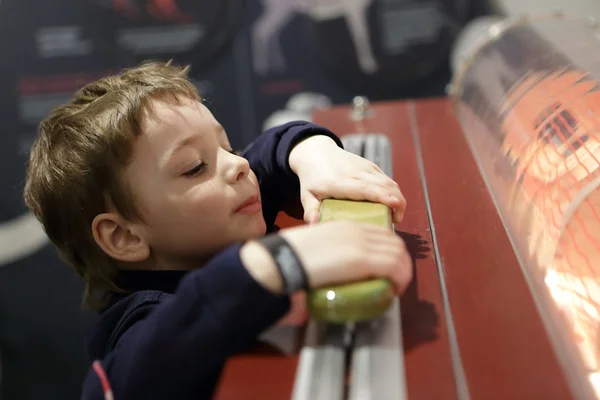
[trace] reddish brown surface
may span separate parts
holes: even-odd
[[[252,400],[256,399],[275,400],[290,399],[293,386],[298,356],[285,356],[278,354],[268,354],[267,350],[257,349],[256,353],[248,354],[236,357],[229,363],[223,374],[215,399],[222,400]]]
[[[401,186],[409,204],[405,219],[399,228],[415,256],[416,280],[402,300],[402,309],[404,324],[404,345],[406,353],[406,369],[409,395],[411,399],[453,398],[455,391],[450,361],[449,348],[442,310],[439,284],[435,263],[427,246],[420,242],[421,238],[429,244],[431,240],[427,218],[406,108],[402,102],[376,105],[377,117],[360,126],[348,119],[349,108],[342,107],[315,115],[315,121],[331,129],[340,135],[357,132],[382,132],[388,134],[393,144],[394,160],[394,175]],[[298,356],[267,355],[259,349],[253,354],[235,357],[227,364],[216,399],[220,400],[253,398],[270,399],[290,398]],[[281,214],[276,224],[282,227],[294,225],[300,222]]]
[[[367,132],[374,133],[384,133],[389,135],[393,148],[393,176],[400,186],[407,200],[408,206],[404,221],[396,229],[401,231],[415,259],[415,281],[402,300],[402,312],[407,383],[409,399],[452,399],[455,393],[447,336],[441,304],[440,290],[436,267],[431,251],[426,250],[430,247],[431,241],[427,217],[406,107],[405,103],[387,103],[375,105],[376,117],[368,120],[361,125],[357,125],[348,118],[350,108],[342,107],[329,111],[317,113],[314,118],[316,122],[331,129],[338,134]],[[419,236],[428,243],[423,246],[419,241]]]
[[[567,399],[571,397],[546,333],[505,231],[457,123],[451,104],[446,99],[416,103],[416,118],[419,127],[425,171],[438,244],[445,276],[463,364],[472,399]]]
[[[436,233],[463,365],[472,399],[569,399],[570,395],[511,246],[447,100],[416,101],[416,117]],[[316,122],[331,129],[340,135],[358,132],[379,132],[389,134],[393,147],[394,175],[409,202],[404,222],[397,227],[407,242],[415,259],[415,280],[402,300],[402,312],[407,383],[410,400],[456,398],[445,318],[443,312],[438,273],[431,249],[432,243],[409,117],[412,108],[406,102],[375,104],[376,117],[358,126],[348,118],[349,108],[341,107],[315,114]],[[225,370],[215,399],[289,399],[293,387],[298,354],[287,356],[259,347],[254,353],[232,358]],[[283,227],[301,223],[286,216],[280,216],[278,224]],[[299,327],[296,332],[301,341],[302,333]]]

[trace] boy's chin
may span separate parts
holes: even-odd
[[[241,236],[241,240],[250,240],[259,238],[265,235],[267,229],[266,224],[262,215],[260,217],[254,218],[243,225],[238,230]]]
[[[244,226],[244,231],[242,235],[242,240],[250,240],[257,239],[263,237],[266,233],[266,223],[262,220],[255,224],[249,225]]]

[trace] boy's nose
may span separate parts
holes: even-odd
[[[244,180],[248,176],[249,170],[249,164],[247,160],[242,157],[229,153],[227,153],[227,157],[228,161],[225,170],[225,175],[227,182],[231,184]]]

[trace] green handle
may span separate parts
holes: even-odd
[[[316,289],[307,292],[307,306],[310,316],[317,320],[334,323],[360,322],[377,318],[383,314],[390,306],[395,296],[391,283],[383,279],[376,279],[366,281]],[[339,220],[350,220],[372,224],[392,229],[391,210],[386,206],[382,204],[360,201],[327,199],[322,202],[319,222]]]

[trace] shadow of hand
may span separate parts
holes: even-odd
[[[413,261],[417,259],[422,259],[427,258],[427,253],[431,251],[431,248],[426,245],[430,244],[420,235],[401,231],[395,231],[404,241],[410,254]]]
[[[410,254],[413,265],[413,274],[414,278],[405,292],[401,297],[401,305],[404,348],[406,352],[422,344],[436,340],[439,336],[437,331],[440,321],[440,317],[433,303],[418,299],[417,287],[418,271],[416,267],[416,260],[422,259],[426,259],[431,249],[428,245],[429,244],[421,235],[399,231],[395,231],[404,241]]]
[[[406,352],[422,344],[436,340],[439,335],[437,331],[439,324],[440,317],[434,305],[430,302],[418,300],[414,301],[405,301],[401,300],[402,308],[402,319],[403,345]]]

